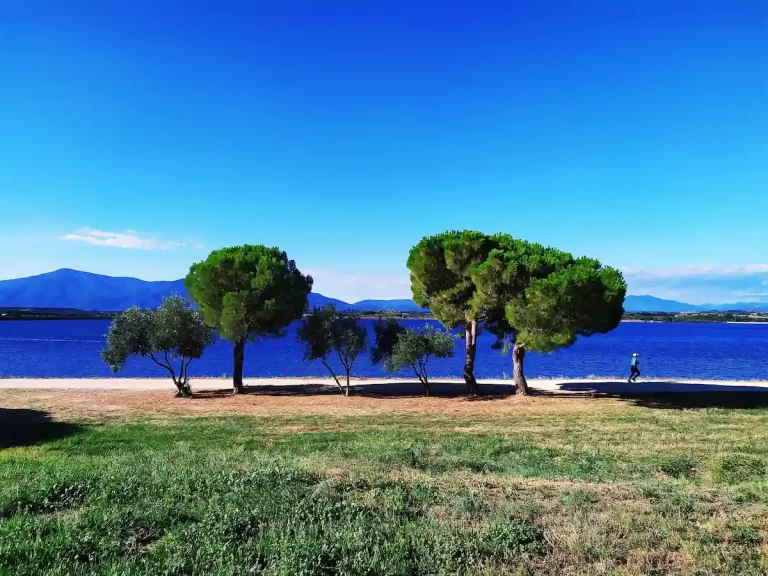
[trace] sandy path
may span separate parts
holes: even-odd
[[[601,379],[529,379],[529,386],[533,389],[552,393],[597,392],[634,394],[639,393],[692,392],[768,392],[768,381],[739,381],[672,379],[641,380],[631,385],[621,379]],[[10,389],[105,390],[126,390],[130,391],[171,390],[172,384],[169,379],[151,378],[9,378],[0,380],[0,389]],[[248,387],[295,387],[315,390],[335,386],[334,380],[318,378],[247,378],[244,383]],[[409,379],[353,379],[352,385],[370,390],[385,390],[394,394],[399,390],[405,391],[420,385]],[[193,390],[218,390],[231,388],[231,380],[219,378],[203,378],[191,380]],[[502,393],[511,388],[511,380],[480,380],[479,384],[493,392]],[[436,390],[443,389],[448,390],[456,388],[458,393],[463,386],[463,380],[437,379],[433,385]]]

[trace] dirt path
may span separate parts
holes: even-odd
[[[768,391],[768,381],[731,381],[680,379],[662,379],[642,380],[632,384],[620,379],[529,379],[529,385],[533,390],[551,393],[598,392],[621,394],[682,392],[747,392]],[[0,378],[0,389],[113,390],[147,391],[152,390],[173,390],[170,379],[155,378]],[[333,391],[337,389],[332,379],[314,378],[247,378],[244,383],[247,387],[280,389],[294,387],[310,391],[317,391],[327,388]],[[352,379],[353,386],[371,393],[392,396],[420,394],[421,387],[411,379]],[[226,390],[231,388],[230,380],[221,378],[201,378],[190,381],[194,391]],[[454,379],[437,379],[433,385],[438,394],[452,393],[457,395],[465,392],[463,381]],[[479,380],[479,384],[492,394],[508,394],[513,391],[510,380]]]
[[[632,385],[614,380],[531,380],[533,395],[528,397],[515,396],[509,381],[484,381],[480,383],[484,394],[478,397],[467,396],[464,384],[458,381],[444,381],[433,384],[433,396],[424,398],[420,384],[405,380],[355,380],[351,398],[342,397],[332,381],[309,379],[247,379],[246,394],[232,396],[229,381],[220,379],[196,380],[192,383],[195,396],[191,399],[174,398],[174,389],[167,379],[0,379],[0,419],[4,410],[26,410],[56,419],[86,419],[101,420],[131,415],[170,416],[235,415],[316,416],[379,416],[416,415],[434,418],[442,418],[457,415],[484,417],[559,414],[592,415],[626,411],[635,406],[695,407],[708,406],[756,407],[768,405],[768,382],[652,381]]]

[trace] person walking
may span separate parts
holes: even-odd
[[[631,370],[630,376],[628,380],[629,383],[635,382],[638,376],[640,376],[639,363],[639,357],[637,353],[634,353],[632,357],[630,366]]]

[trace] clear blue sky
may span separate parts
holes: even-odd
[[[422,236],[451,228],[503,231],[625,267],[634,290],[702,300],[768,292],[768,90],[768,3],[761,0],[506,2],[330,1],[218,2],[2,0],[0,14],[0,279],[66,267],[152,279],[176,279],[212,248],[241,243],[280,245],[305,269],[315,270],[319,289],[343,298],[408,295],[404,264],[409,248]],[[642,283],[678,275],[751,278],[746,292],[687,292]]]

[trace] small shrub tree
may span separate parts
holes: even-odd
[[[337,314],[333,324],[332,336],[333,340],[333,347],[336,352],[341,363],[344,368],[346,377],[346,395],[349,396],[350,390],[350,373],[353,365],[360,353],[364,351],[366,347],[367,330],[360,322],[359,316],[347,313]]]
[[[388,359],[391,355],[394,347],[400,335],[405,332],[405,328],[398,322],[398,318],[392,313],[379,317],[374,325],[375,341],[371,349],[371,360],[373,364],[377,364]]]
[[[101,357],[115,373],[122,369],[129,356],[136,355],[149,358],[169,372],[177,389],[177,396],[188,397],[192,395],[189,383],[188,368],[192,360],[201,357],[205,349],[214,342],[214,331],[205,324],[200,314],[181,296],[170,296],[164,298],[159,308],[155,310],[133,307],[118,315],[111,324],[107,336],[106,346],[101,352]]]
[[[429,396],[431,391],[428,377],[427,366],[431,357],[444,358],[454,356],[455,337],[449,331],[437,330],[427,324],[420,330],[408,329],[401,333],[393,347],[392,352],[386,360],[385,365],[391,373],[396,373],[408,366],[412,368],[424,388],[425,395]]]
[[[315,308],[304,319],[297,331],[297,341],[303,344],[305,348],[303,360],[311,362],[319,359],[329,372],[343,394],[343,388],[335,373],[328,362],[328,357],[333,351],[333,323],[336,317],[336,312],[333,304],[323,308]]]
[[[367,330],[360,322],[359,316],[353,314],[337,312],[332,305],[324,308],[315,308],[304,320],[297,333],[297,340],[305,345],[304,359],[308,361],[320,359],[334,379],[342,394],[349,396],[350,390],[350,375],[352,367],[360,353],[365,350],[366,344]],[[328,362],[328,356],[335,351],[345,371],[346,379],[346,392],[342,387],[337,377]]]

